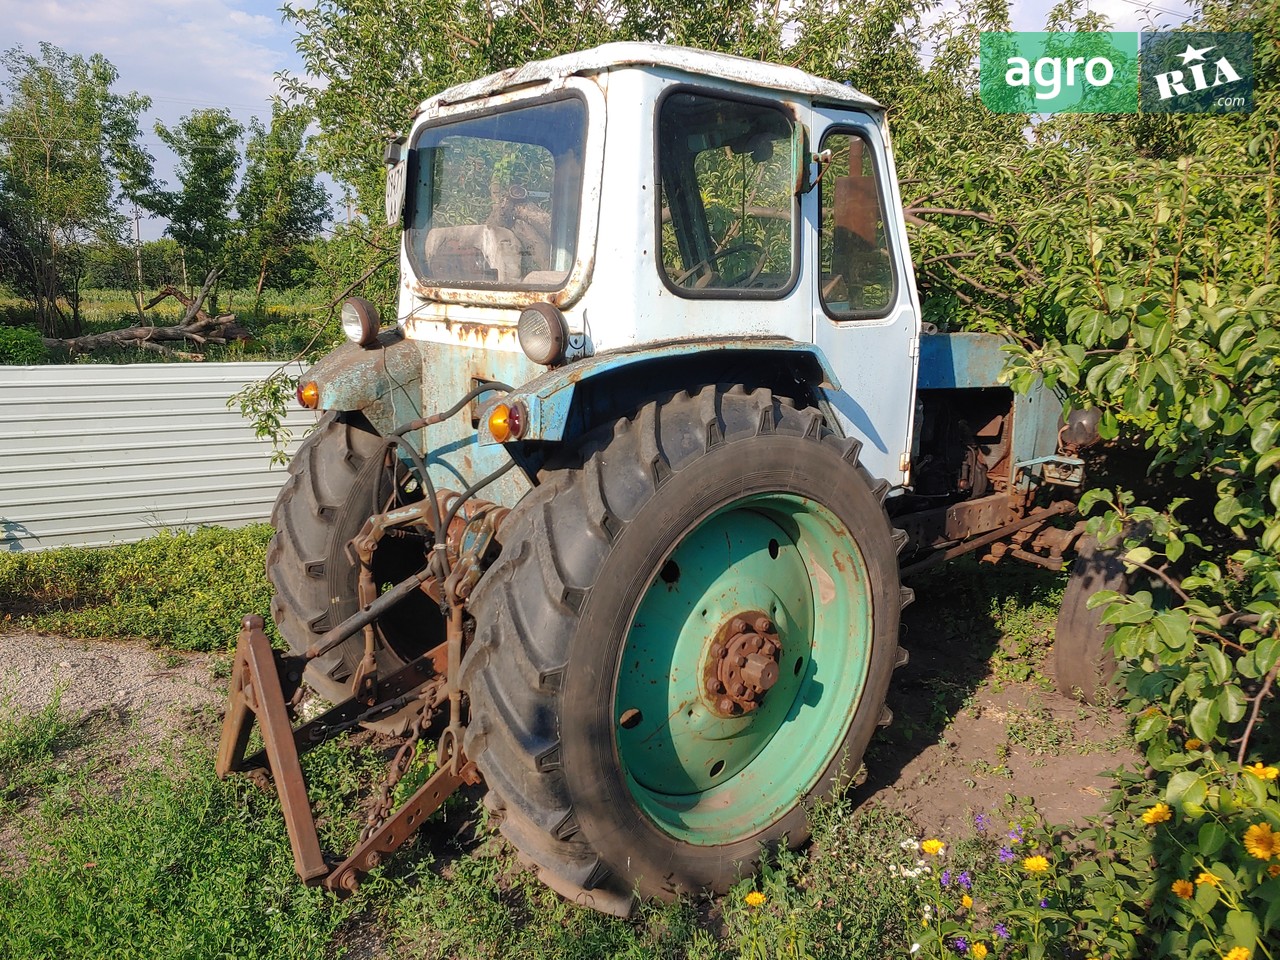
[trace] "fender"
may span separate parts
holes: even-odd
[[[394,409],[402,413],[410,409],[420,416],[422,399],[421,382],[424,365],[423,343],[405,338],[399,328],[382,331],[374,347],[366,348],[350,342],[344,342],[314,364],[302,379],[315,382],[319,390],[317,407],[321,410],[364,411],[370,422],[391,429],[396,425],[389,422],[390,413],[382,409],[389,406],[390,394],[396,390]],[[401,420],[412,419],[401,415]]]
[[[579,431],[574,429],[575,398],[588,392],[586,388],[617,380],[621,374],[638,388],[638,397],[654,396],[663,376],[677,362],[697,358],[700,367],[712,368],[734,362],[755,363],[786,372],[816,393],[841,390],[834,370],[818,345],[780,338],[739,338],[731,339],[687,339],[605,352],[549,371],[510,393],[485,403],[480,410],[477,442],[484,446],[498,443],[488,429],[488,413],[499,403],[523,405],[528,418],[520,440],[561,441]],[[693,385],[686,378],[679,385]]]

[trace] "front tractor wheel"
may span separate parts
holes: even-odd
[[[358,561],[348,546],[369,517],[407,499],[386,462],[387,444],[359,414],[327,414],[291,460],[288,478],[277,499],[271,519],[275,532],[267,552],[267,575],[274,591],[271,610],[275,623],[294,654],[304,654],[324,633],[358,611]],[[376,655],[380,674],[396,669],[444,640],[444,626],[437,605],[419,591],[378,619]],[[308,663],[305,678],[322,697],[336,703],[352,695],[351,680],[364,653],[364,637],[360,631],[330,652]],[[396,583],[425,565],[425,544],[411,538],[385,539],[374,555],[373,572],[376,583]],[[389,733],[402,732],[412,711],[400,711],[368,725]]]
[[[629,913],[633,897],[723,890],[754,868],[765,849],[807,840],[806,806],[835,792],[853,776],[884,708],[904,597],[898,581],[895,540],[881,503],[883,492],[857,464],[857,445],[831,434],[817,410],[794,408],[767,393],[708,387],[696,395],[679,395],[585,438],[579,465],[548,474],[503,525],[504,550],[471,601],[478,631],[463,663],[463,681],[472,701],[465,751],[483,773],[504,833],[556,891],[610,913]]]

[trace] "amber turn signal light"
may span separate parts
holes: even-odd
[[[299,385],[296,392],[297,399],[301,406],[307,409],[316,409],[319,398],[319,392],[317,384],[314,381]]]
[[[525,415],[522,407],[519,403],[510,405],[498,404],[490,413],[488,419],[489,430],[494,439],[500,443],[520,438],[525,427]]]

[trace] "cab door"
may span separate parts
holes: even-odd
[[[863,440],[862,462],[874,475],[899,485],[908,482],[920,323],[920,309],[903,222],[901,200],[882,115],[822,106],[812,111],[810,129],[813,147],[819,156],[819,183],[805,198],[807,275],[811,276],[813,340],[826,354],[843,388],[827,394],[845,432]]]

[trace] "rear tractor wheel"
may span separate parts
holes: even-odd
[[[678,395],[585,437],[576,466],[547,474],[506,519],[503,552],[471,599],[477,634],[463,662],[463,683],[472,701],[465,750],[482,771],[502,831],[558,893],[606,912],[627,915],[634,898],[726,890],[771,848],[807,840],[806,808],[850,782],[877,724],[888,718],[884,700],[897,652],[900,609],[911,596],[899,586],[894,535],[882,506],[884,492],[857,463],[858,444],[834,436],[817,410],[795,408],[765,392],[707,387],[696,395]]]

